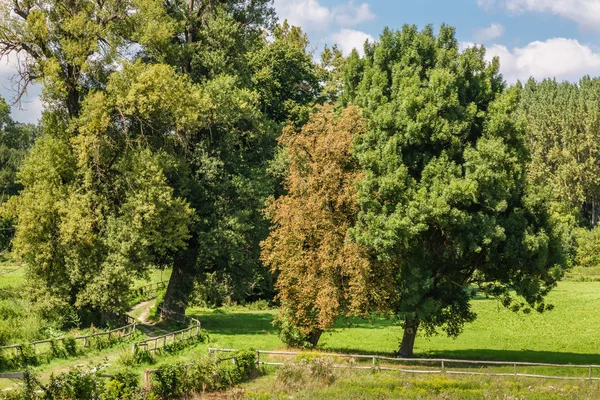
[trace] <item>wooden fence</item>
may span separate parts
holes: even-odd
[[[198,337],[200,333],[201,325],[200,321],[191,317],[190,319],[193,323],[193,325],[187,328],[172,332],[163,335],[148,339],[132,344],[132,353],[135,353],[138,348],[140,348],[153,354],[160,348],[164,348],[167,344],[171,344],[177,341],[181,341],[188,340],[195,337]]]
[[[488,376],[505,376],[550,379],[579,380],[586,381],[599,381],[600,377],[593,376],[594,370],[600,370],[600,365],[584,365],[562,364],[494,361],[449,359],[441,358],[398,358],[375,355],[358,355],[331,353],[307,353],[327,357],[346,358],[354,362],[340,365],[333,365],[333,368],[374,369],[389,371],[397,371],[406,373],[425,374],[483,375]],[[554,368],[577,369],[587,371],[586,376],[548,375],[525,373],[521,373],[517,370],[524,367],[545,368],[550,367]],[[256,350],[257,367],[261,365],[282,366],[285,362],[275,362],[261,361],[260,355],[295,356],[306,353],[287,351],[274,351]],[[436,365],[431,369],[412,369],[407,365],[394,368],[393,363],[420,364],[421,368],[425,365]],[[487,372],[480,369],[485,366],[492,367],[509,367],[511,372]],[[460,367],[451,367],[448,365],[462,365],[466,367],[479,366],[480,371],[456,370]],[[229,353],[239,351],[234,349],[228,349],[208,348],[210,354],[222,352]],[[367,366],[355,365],[357,360],[369,361],[373,365]]]
[[[199,323],[197,320],[184,314],[177,312],[169,310],[159,306],[157,309],[161,317],[161,318],[175,322],[179,323],[184,324],[188,323],[193,324],[197,322]]]
[[[128,324],[124,326],[108,331],[73,337],[74,341],[82,341],[84,348],[88,346],[88,342],[91,338],[98,337],[107,336],[109,341],[113,336],[121,339],[133,335],[136,329],[136,321],[133,317],[126,316]],[[38,346],[48,343],[64,341],[65,337],[41,340],[29,343],[33,348],[36,353]],[[18,355],[22,348],[23,344],[13,344],[15,345],[0,346],[0,350],[14,349],[15,355]]]
[[[148,299],[154,297],[158,296],[158,291],[166,288],[168,284],[168,281],[157,282],[151,283],[132,289],[132,295]]]

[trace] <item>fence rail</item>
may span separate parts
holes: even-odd
[[[164,348],[169,342],[169,338],[171,344],[179,340],[179,341],[188,340],[194,337],[198,337],[200,333],[201,325],[200,321],[193,318],[189,319],[195,324],[187,328],[172,332],[163,335],[137,342],[132,344],[132,353],[135,353],[138,348],[142,348],[144,350],[154,354],[159,348]],[[149,346],[152,344],[153,342],[153,346]]]
[[[354,359],[371,360],[373,366],[343,365],[334,365],[333,368],[370,369],[376,368],[380,370],[395,371],[419,374],[444,374],[467,375],[504,376],[523,377],[549,379],[556,379],[590,381],[599,381],[600,377],[593,377],[593,369],[600,369],[600,365],[555,364],[549,363],[515,362],[474,360],[439,358],[398,358],[375,355],[365,355],[330,353],[315,353],[321,356]],[[587,370],[587,377],[582,377],[559,375],[544,375],[518,372],[518,367],[549,367]],[[475,365],[480,366],[484,365],[512,367],[511,373],[494,372],[456,371],[449,368],[448,364]],[[276,351],[256,350],[256,365],[284,366],[285,362],[269,362],[260,360],[261,355],[295,356],[304,353],[289,351]],[[439,365],[439,369],[424,369],[399,368],[391,366],[380,366],[380,361],[387,362],[401,362],[409,364],[419,363],[424,364],[434,364]],[[228,349],[208,348],[209,353],[229,353],[239,351],[235,349]]]
[[[168,285],[168,281],[162,281],[156,282],[151,283],[132,289],[132,294],[145,298],[155,297],[158,295],[158,291],[162,289],[166,289],[167,285]]]
[[[110,341],[112,335],[115,335],[120,338],[125,338],[133,335],[136,329],[136,321],[133,317],[126,316],[127,318],[128,325],[123,326],[109,331],[93,333],[93,334],[72,337],[76,341],[83,341],[83,348],[87,347],[89,339],[96,337],[107,336]],[[56,342],[64,341],[66,337],[60,337],[60,338],[40,340],[28,343],[30,344],[36,352],[37,346],[42,344]],[[16,356],[22,350],[23,344],[13,344],[15,345],[0,346],[0,350],[14,349]]]

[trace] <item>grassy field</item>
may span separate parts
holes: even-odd
[[[479,315],[474,323],[466,325],[463,333],[455,339],[441,335],[428,338],[419,333],[415,346],[415,353],[419,356],[493,360],[583,364],[600,364],[600,335],[597,328],[600,324],[600,313],[596,312],[600,307],[600,282],[561,282],[548,298],[548,302],[555,306],[554,310],[542,314],[534,313],[527,315],[513,313],[505,309],[496,301],[488,299],[475,299],[472,303],[473,310]],[[188,314],[200,318],[203,327],[209,331],[215,347],[239,348],[251,346],[258,349],[280,349],[284,347],[271,323],[276,310],[255,311],[232,307],[234,308],[212,310],[204,309],[189,309]],[[391,354],[397,349],[403,330],[393,321],[381,319],[371,321],[353,320],[351,326],[345,328],[341,324],[334,330],[324,333],[320,342],[320,349],[357,353]]]
[[[280,374],[274,372],[244,385],[231,392],[230,398],[261,400],[282,400],[292,398],[298,400],[313,399],[348,400],[387,399],[452,400],[496,399],[509,400],[542,400],[565,399],[579,400],[600,398],[600,384],[596,382],[584,382],[554,381],[525,378],[471,377],[451,377],[439,375],[428,376],[404,374],[392,372],[380,372],[336,370],[333,382],[326,383],[318,380],[300,379],[293,384],[283,385]]]
[[[426,338],[420,332],[415,345],[415,352],[417,356],[509,361],[545,362],[563,364],[600,364],[600,336],[597,330],[600,323],[600,283],[592,280],[565,280],[549,295],[548,302],[555,306],[554,310],[541,314],[515,314],[505,309],[496,301],[479,297],[472,301],[472,308],[479,316],[474,323],[466,325],[463,333],[456,340],[443,335]],[[594,382],[570,382],[512,378],[418,376],[396,373],[383,373],[345,372],[337,377],[333,385],[323,387],[306,385],[298,389],[278,387],[276,372],[260,378],[229,394],[234,397],[264,399],[293,397],[298,399],[319,398],[331,399],[404,398],[436,399],[491,398],[600,398],[600,386]],[[190,308],[187,314],[199,318],[209,335],[209,343],[199,343],[173,354],[160,354],[153,363],[143,363],[132,368],[141,374],[144,369],[176,361],[183,361],[206,355],[209,347],[272,350],[285,348],[272,324],[276,309],[254,310],[244,307],[229,307],[217,309]],[[394,355],[403,331],[396,322],[376,317],[373,321],[353,320],[348,324],[341,323],[334,329],[324,333],[319,346],[320,350],[348,353]],[[85,359],[56,360],[35,369],[43,378],[54,372],[65,370],[76,365],[108,363],[107,373],[113,372],[123,367],[122,362],[130,351],[130,344],[125,344],[86,355]],[[13,286],[24,279],[22,268],[0,277],[0,287]],[[150,281],[155,282],[168,279],[169,271],[151,273]],[[548,371],[532,371],[524,369],[519,372],[553,373]],[[0,389],[14,383],[0,381]],[[147,282],[138,281],[134,286],[141,286]],[[594,377],[600,377],[600,370],[594,372]]]

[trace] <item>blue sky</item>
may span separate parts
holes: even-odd
[[[309,36],[313,48],[319,51],[325,43],[331,44],[336,43],[347,53],[354,47],[361,48],[365,39],[375,40],[385,26],[400,29],[404,23],[416,24],[420,27],[430,24],[436,26],[445,23],[456,27],[457,37],[463,47],[476,43],[486,45],[489,60],[494,56],[500,57],[502,74],[509,83],[514,83],[517,79],[524,80],[531,76],[540,79],[551,77],[573,81],[586,74],[600,76],[600,0],[273,0],[280,19],[287,19],[293,24],[302,26]],[[22,105],[23,111],[13,106],[13,117],[19,121],[35,122],[41,114],[43,106],[39,98],[39,86],[31,89],[28,101]],[[0,94],[8,99],[12,98],[8,77],[15,73],[10,60],[0,60]]]

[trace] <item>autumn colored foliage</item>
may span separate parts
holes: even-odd
[[[273,223],[271,234],[263,243],[263,260],[278,276],[277,287],[283,310],[278,317],[283,339],[292,345],[316,344],[322,330],[332,326],[340,315],[349,313],[358,314],[368,311],[369,298],[368,291],[371,273],[368,259],[362,247],[348,237],[347,231],[354,224],[358,210],[356,184],[360,177],[355,159],[351,153],[353,137],[366,131],[366,124],[358,107],[349,107],[338,114],[330,105],[319,108],[299,133],[290,128],[286,129],[280,139],[280,144],[284,146],[289,158],[288,174],[285,180],[286,194],[269,202],[267,212]]]

